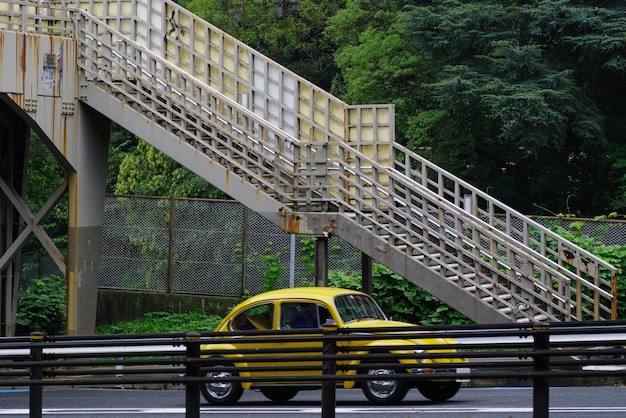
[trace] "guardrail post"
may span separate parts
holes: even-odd
[[[40,365],[36,365],[30,367],[30,377],[29,398],[30,418],[42,418],[42,397],[43,385],[40,383],[34,383],[31,381],[37,381],[41,382],[43,379],[43,367]],[[43,361],[43,345],[44,335],[40,332],[32,332],[30,335],[30,361],[35,362],[39,362]]]
[[[327,338],[337,335],[338,327],[336,323],[332,319],[328,319],[322,326],[323,330],[323,362],[322,369],[323,373],[322,392],[322,418],[335,418],[336,392],[336,381],[330,378],[336,374],[336,360],[327,358],[337,353],[337,346],[335,338]]]
[[[197,378],[201,376],[201,366],[199,362],[200,358],[200,333],[190,332],[185,336],[186,344],[186,377]],[[186,381],[186,418],[200,418],[200,386],[198,382],[192,382]]]
[[[539,377],[533,376],[533,418],[549,418],[549,378],[545,377]],[[545,351],[549,350],[549,324],[537,324],[533,326],[534,336],[533,351]],[[542,354],[538,355],[533,355],[534,372],[540,372],[549,371],[550,363],[550,359],[549,354]]]

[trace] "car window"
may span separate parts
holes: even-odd
[[[312,328],[319,329],[324,322],[331,317],[329,310],[325,307],[316,303],[304,302],[287,302],[281,304],[281,318],[280,323],[281,329],[289,329]]]
[[[351,294],[337,296],[335,299],[335,305],[339,314],[344,322],[349,322],[364,319],[378,319],[385,320],[386,318],[383,312],[373,299],[366,295]]]
[[[257,305],[247,309],[235,317],[231,323],[231,330],[263,330],[272,329],[274,313],[274,305],[270,303]]]

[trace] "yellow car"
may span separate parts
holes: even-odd
[[[241,396],[244,389],[258,389],[269,399],[278,402],[285,402],[294,397],[299,390],[321,388],[321,382],[302,381],[298,382],[272,381],[271,376],[314,376],[323,374],[319,356],[311,362],[286,360],[285,356],[319,355],[322,347],[320,339],[314,347],[311,343],[290,341],[283,335],[267,335],[262,342],[257,342],[252,346],[244,340],[251,337],[241,337],[241,343],[211,343],[202,346],[202,358],[212,357],[211,367],[204,368],[203,372],[214,380],[201,385],[202,394],[210,404],[227,405],[234,404]],[[257,295],[241,303],[230,312],[216,329],[217,332],[233,332],[249,330],[271,330],[304,329],[300,335],[319,333],[323,324],[329,319],[333,320],[340,329],[359,328],[380,328],[383,333],[385,327],[415,326],[411,324],[389,320],[371,297],[364,293],[345,289],[321,287],[306,287],[277,290]],[[423,344],[453,344],[455,340],[429,337],[412,339],[389,339],[350,341],[339,341],[338,346],[353,346],[366,347],[356,352],[351,352],[351,359],[338,363],[338,374],[343,373],[348,377],[357,373],[354,369],[339,367],[371,363],[372,367],[358,372],[380,376],[377,380],[345,380],[338,387],[349,388],[359,387],[371,402],[379,404],[391,404],[400,402],[411,387],[417,387],[421,394],[431,400],[440,402],[452,398],[461,387],[458,379],[436,379],[436,375],[441,369],[427,367],[431,362],[460,363],[451,371],[460,373],[470,371],[465,366],[466,358],[430,359],[403,358],[399,360],[400,368],[379,367],[375,363],[385,363],[379,358],[375,360],[370,351],[380,352],[380,347],[394,354],[423,353],[418,347]],[[398,371],[433,375],[433,380],[393,380],[393,375]],[[259,351],[254,362],[246,361],[241,353],[228,354],[229,350],[244,350]],[[266,353],[290,348],[300,350],[295,354]],[[309,366],[301,370],[279,370],[285,366]],[[242,381],[226,381],[234,376],[240,376]],[[437,350],[455,354],[456,350]],[[232,365],[240,370],[238,375]],[[250,382],[244,380],[248,377],[252,378]],[[275,367],[278,361],[281,367]]]

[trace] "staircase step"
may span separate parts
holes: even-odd
[[[543,314],[538,314],[533,317],[533,322],[544,322],[548,320],[549,319],[547,315]],[[524,317],[516,320],[517,323],[527,323],[531,322],[531,321],[528,317]]]
[[[481,298],[482,301],[488,303],[492,303],[495,301],[493,300],[502,301],[509,300],[513,297],[512,296],[511,294],[505,293],[506,294],[502,294],[495,296],[497,297],[492,296],[488,296]]]
[[[493,289],[494,286],[493,283],[485,283],[487,284],[468,286],[469,287],[464,287],[464,290],[469,293],[472,292],[477,292],[475,291],[479,288],[483,290]]]

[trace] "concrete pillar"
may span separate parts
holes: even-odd
[[[80,105],[78,110],[77,145],[77,160],[76,171],[69,174],[69,209],[67,275],[67,335],[93,334],[95,327],[98,284],[103,222],[110,127],[110,120],[85,105]]]

